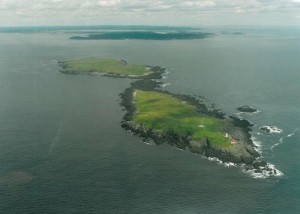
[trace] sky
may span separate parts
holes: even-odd
[[[72,25],[172,25],[187,26],[240,25],[261,25],[284,26],[300,26],[300,0],[0,0],[0,27],[11,26]]]

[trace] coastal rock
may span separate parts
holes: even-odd
[[[251,122],[245,119],[237,117],[237,116],[232,115],[228,117],[231,118],[233,121],[234,125],[235,125],[242,128],[250,129],[250,127],[254,126]]]
[[[194,153],[203,154],[205,150],[208,146],[208,142],[207,139],[204,139],[200,141],[192,141],[194,140],[189,141],[189,147],[190,151]]]
[[[283,130],[282,130],[275,126],[264,126],[260,127],[260,129],[268,133],[275,133],[279,134],[282,133]]]
[[[254,108],[250,106],[246,105],[243,105],[237,108],[237,110],[241,112],[253,113],[258,111],[257,110],[257,109]]]
[[[267,162],[263,161],[258,161],[254,163],[253,166],[256,170],[257,169],[263,168],[267,166]]]

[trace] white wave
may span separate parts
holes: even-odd
[[[250,112],[247,114],[253,114],[251,115],[257,114],[263,112],[257,109],[255,112]]]
[[[276,168],[274,164],[268,163],[267,164],[265,167],[261,167],[258,169],[253,168],[253,166],[251,166],[244,164],[238,164],[230,162],[224,162],[219,159],[215,157],[202,157],[204,158],[210,160],[208,161],[213,161],[228,168],[233,167],[240,167],[243,173],[249,174],[252,177],[256,179],[264,179],[270,177],[281,177],[285,174],[283,172]],[[249,168],[249,167],[251,167],[250,171]]]
[[[262,152],[262,142],[257,140],[253,135],[251,138],[251,139],[256,148],[254,149],[261,154]]]
[[[140,141],[148,146],[154,146],[155,144],[153,141],[149,140],[142,140]]]
[[[257,114],[263,112],[257,109],[255,112],[238,112],[234,114],[239,115],[248,114],[252,115]]]
[[[219,159],[215,157],[204,157],[207,159],[211,161],[214,161],[219,163],[220,164],[224,163]]]
[[[242,171],[247,174],[248,174],[252,177],[256,179],[264,179],[272,176],[273,177],[281,177],[285,174],[279,170],[275,168],[275,165],[268,163],[266,167],[265,168],[261,168],[259,171],[256,169],[247,170],[244,168],[242,168]]]
[[[230,162],[224,162],[219,159],[215,157],[203,157],[211,161],[217,162],[219,164],[229,168],[230,167],[236,167],[237,165],[237,164]]]
[[[171,83],[164,83],[162,86],[163,88],[167,86],[171,85]]]
[[[275,126],[270,126],[267,125],[263,126],[260,128],[267,129],[267,132],[270,133],[275,133],[279,134],[283,132],[283,130]]]
[[[232,167],[238,166],[237,165],[237,164],[230,162],[224,162],[223,165],[224,163],[225,167],[229,167],[227,168]]]
[[[167,79],[167,76],[162,76],[163,79]]]
[[[158,83],[162,83],[160,80],[156,79],[150,79],[153,81]]]
[[[243,164],[237,164],[230,162],[223,162],[219,159],[214,157],[204,157],[208,160],[218,162],[218,164],[222,165],[229,168],[230,167],[237,167],[239,166],[244,173],[248,174],[252,177],[255,178],[259,178],[264,179],[270,177],[280,177],[284,175],[284,173],[278,169],[276,168],[274,164],[268,163],[267,164],[265,167],[260,167],[260,169],[258,170],[254,168],[253,168],[249,170],[245,169],[250,166],[249,165]]]
[[[299,128],[295,129],[295,131],[279,139],[279,142],[278,142],[269,148],[272,150],[278,146],[284,143],[284,139],[286,138],[290,138],[290,137],[294,136],[299,129],[297,129]]]

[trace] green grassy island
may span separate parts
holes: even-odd
[[[151,76],[151,78],[155,78],[156,75],[159,79],[161,74],[166,70],[158,66],[151,66],[141,65],[129,64],[124,60],[109,59],[97,58],[86,58],[84,59],[72,60],[60,62],[59,63],[63,69],[61,72],[70,74],[87,73],[98,73],[110,76],[121,77],[141,78]]]
[[[205,138],[209,139],[211,143],[221,146],[232,146],[229,138],[225,137],[223,129],[224,124],[223,120],[210,116],[198,113],[195,106],[180,100],[168,94],[152,91],[135,90],[134,93],[134,100],[137,112],[134,116],[133,121],[136,123],[143,124],[146,128],[162,132],[171,133],[175,133],[180,137],[190,136],[192,140],[199,141]]]
[[[122,127],[141,137],[146,142],[152,142],[156,144],[168,143],[181,149],[189,148],[190,151],[194,153],[203,154],[207,157],[215,157],[225,162],[241,163],[252,164],[259,155],[256,151],[249,132],[251,124],[242,119],[234,117],[225,118],[223,113],[216,109],[209,109],[205,104],[201,103],[193,97],[184,95],[170,93],[170,92],[159,90],[159,83],[151,80],[140,80],[132,83],[131,87],[125,90],[121,95],[122,101],[121,103],[127,111],[122,122]]]

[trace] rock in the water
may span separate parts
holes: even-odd
[[[270,133],[270,131],[269,127],[265,126],[261,127],[260,128],[260,129],[268,133]]]
[[[257,111],[258,110],[254,108],[247,105],[244,105],[237,108],[237,110],[241,112],[243,112],[252,113]]]
[[[253,124],[249,121],[245,119],[237,117],[237,116],[232,115],[228,117],[231,118],[233,121],[234,125],[235,125],[242,128],[248,128],[254,126],[254,124]]]
[[[267,162],[263,161],[258,161],[254,163],[253,166],[255,169],[259,169],[261,167],[266,167],[267,166]]]
[[[268,133],[275,133],[279,134],[282,133],[283,130],[278,128],[279,127],[273,126],[263,126],[261,127],[260,128],[260,129]]]

